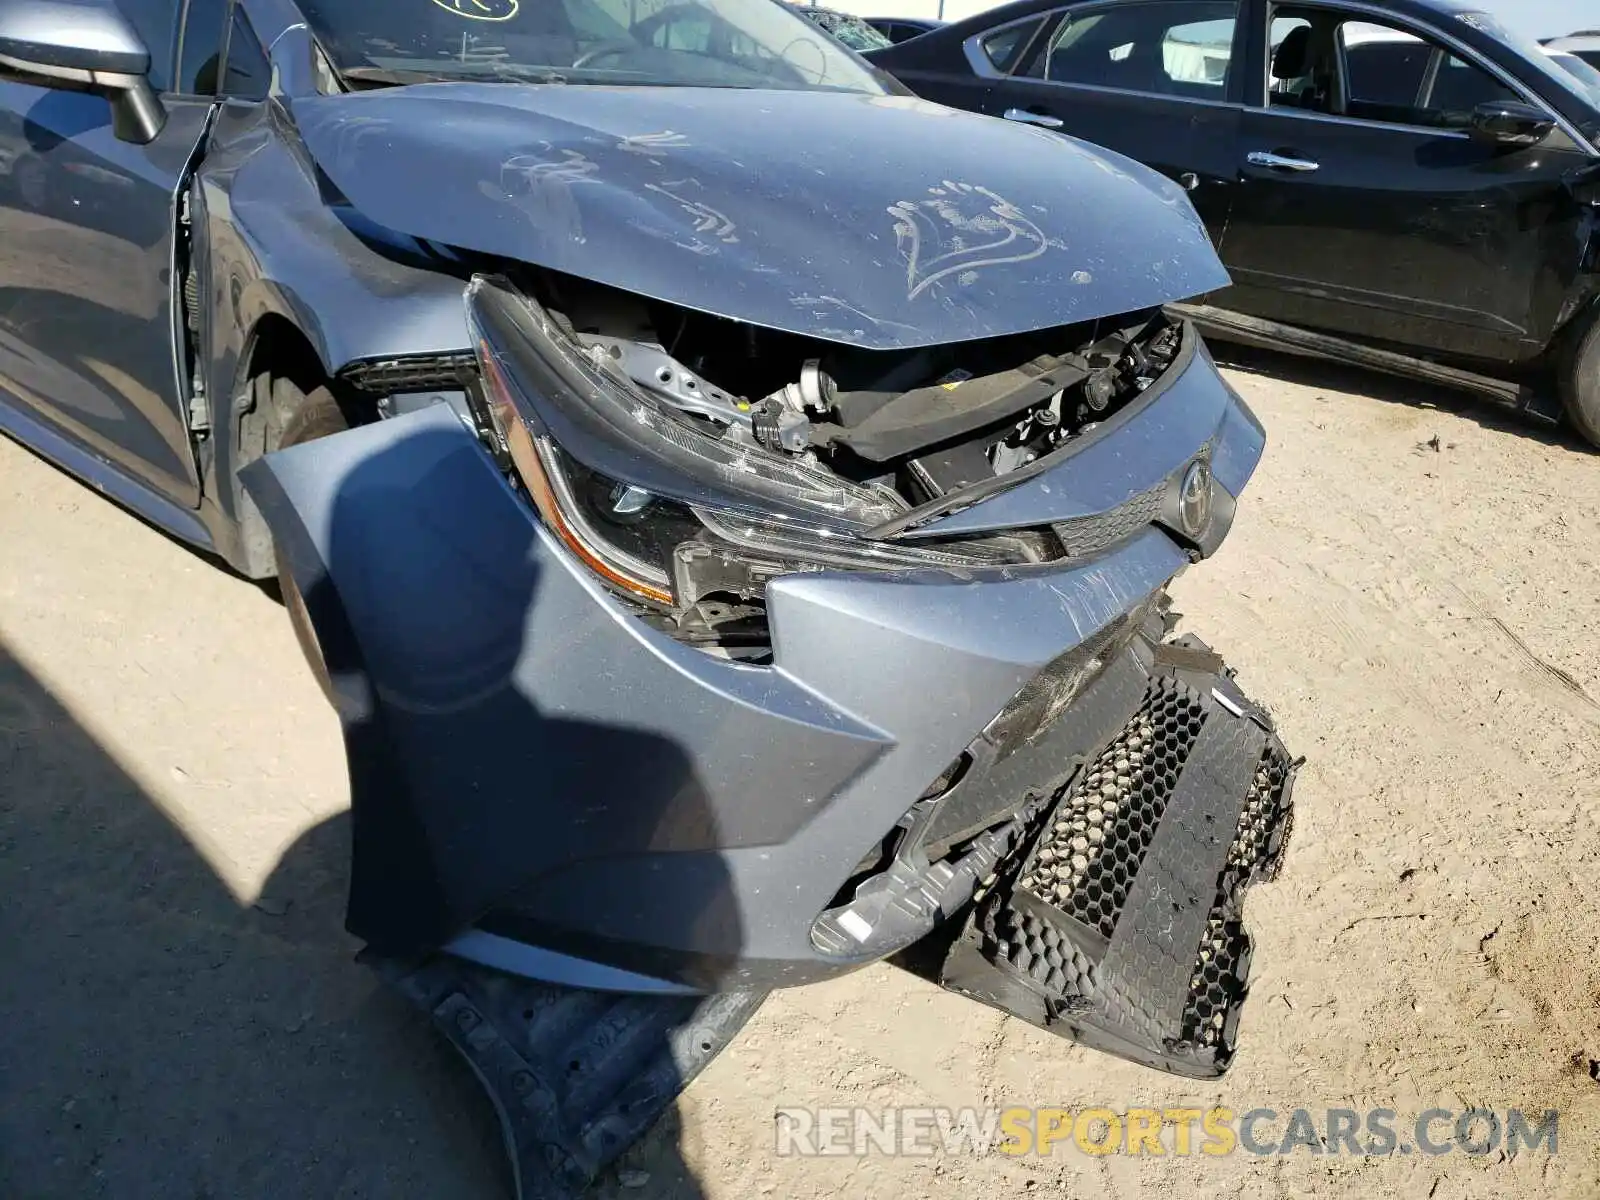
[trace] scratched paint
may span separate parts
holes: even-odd
[[[521,0],[430,0],[433,4],[449,13],[467,20],[497,22],[511,19],[518,14]]]
[[[928,189],[924,199],[899,201],[889,207],[896,239],[906,262],[907,300],[915,299],[938,281],[954,275],[963,287],[976,282],[982,269],[1028,261],[1044,254],[1052,245],[1041,229],[1014,204],[985,187],[966,183],[947,181]]]

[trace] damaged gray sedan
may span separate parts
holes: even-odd
[[[0,294],[0,428],[247,577],[278,580],[303,648],[345,725],[355,826],[348,927],[473,1063],[500,1108],[525,1194],[575,1192],[628,1145],[773,988],[817,982],[886,958],[1063,1036],[1167,1071],[1212,1078],[1232,1059],[1251,957],[1241,894],[1282,862],[1295,762],[1218,657],[1194,637],[1172,640],[1167,584],[1220,545],[1265,439],[1191,327],[1163,310],[1228,282],[1185,194],[1135,162],[1049,133],[922,103],[771,0],[123,0],[0,0],[1,196],[15,273]]]

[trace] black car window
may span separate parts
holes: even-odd
[[[236,0],[186,0],[178,47],[179,73],[174,87],[183,93],[201,96],[224,96],[256,100],[267,97],[270,83],[270,67]]]
[[[263,100],[269,95],[271,79],[271,66],[254,31],[249,25],[241,9],[235,13],[227,49],[226,64],[221,89],[222,94],[234,99]]]
[[[185,0],[180,26],[177,56],[178,70],[173,85],[174,90],[188,95],[211,96],[216,94],[220,85],[220,68],[233,0]]]
[[[1344,51],[1349,99],[1354,103],[1406,107],[1417,105],[1421,99],[1434,49],[1419,37],[1365,22],[1345,22],[1340,30]]]
[[[1427,123],[1437,123],[1464,128],[1468,125],[1473,109],[1481,103],[1503,101],[1520,101],[1522,97],[1480,68],[1453,55],[1441,54],[1441,61],[1423,107],[1432,119]]]
[[[1466,129],[1476,106],[1484,102],[1514,100],[1522,98],[1480,66],[1455,55],[1424,32],[1319,8],[1278,8],[1273,16],[1269,98],[1272,106],[1287,106],[1378,122],[1431,128]]]
[[[119,0],[118,7],[141,38],[150,54],[149,82],[156,91],[168,91],[172,87],[173,69],[179,10],[179,0]]]
[[[784,5],[765,0],[403,0],[298,0],[298,6],[331,61],[349,82],[369,86],[440,79],[605,85],[828,89],[883,94],[884,88],[873,72],[824,32]],[[880,46],[888,41],[868,30]]]
[[[1585,85],[1600,104],[1600,70],[1576,54],[1563,52],[1550,52],[1549,59]]]
[[[1083,84],[1141,92],[1221,99],[1225,93],[1237,12],[1236,0],[1155,0],[1148,2],[1069,11],[1061,20],[1045,53],[1029,65],[1029,73],[1056,82]]]
[[[1041,16],[1007,25],[985,36],[979,44],[985,56],[1000,73],[1009,73],[1016,68],[1020,57],[1045,19]]]
[[[1337,19],[1327,14],[1316,14],[1316,19],[1279,10],[1270,26],[1269,83],[1269,103],[1274,107],[1290,107],[1322,111],[1333,111],[1337,66],[1333,48]]]

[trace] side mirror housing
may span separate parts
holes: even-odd
[[[1526,147],[1540,144],[1556,126],[1554,120],[1540,108],[1525,103],[1513,101],[1494,101],[1480,104],[1473,111],[1469,126],[1469,133],[1478,140],[1505,146]]]
[[[112,104],[114,133],[121,139],[140,144],[151,142],[165,124],[166,113],[148,81],[150,52],[112,0],[0,0],[0,76],[44,87],[105,95]]]

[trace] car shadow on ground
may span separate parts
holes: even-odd
[[[202,854],[25,666],[0,646],[0,1128],[0,1194],[10,1197],[505,1196],[507,1188],[497,1128],[472,1076],[406,1003],[353,961],[355,945],[341,930],[348,821],[336,818],[308,832],[287,854],[255,907],[234,897]]]
[[[200,830],[191,838],[0,639],[0,1197],[332,1197],[505,1198],[513,1183],[494,1112],[471,1072],[420,1013],[354,959],[359,944],[344,932],[352,835],[348,813],[309,828],[286,852],[256,899],[240,898],[224,882],[226,860]],[[595,1188],[598,1197],[647,1194],[692,1200],[703,1192],[679,1152],[681,1129],[671,1109]],[[513,714],[525,744],[578,743],[603,762],[625,734],[639,763],[659,761],[638,751],[637,734],[544,718],[530,708]],[[531,604],[532,580],[511,606]]]
[[[1533,439],[1547,445],[1592,454],[1600,453],[1566,423],[1555,424],[1469,392],[1310,357],[1209,339],[1207,343],[1220,366],[1313,388],[1361,395],[1387,403],[1444,412],[1477,422],[1486,429]]]

